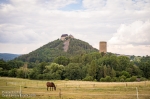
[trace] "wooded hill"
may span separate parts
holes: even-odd
[[[39,48],[34,51],[33,51],[28,54],[23,55],[15,59],[16,60],[20,60],[26,62],[44,62],[42,61],[47,62],[52,62],[56,57],[61,56],[72,57],[79,54],[80,56],[80,54],[84,54],[94,52],[98,52],[98,50],[94,48],[86,42],[82,41],[78,39],[72,38],[68,38],[68,39],[64,41],[58,39],[51,42]],[[70,40],[69,41],[69,43],[67,52],[65,52],[63,47],[66,45],[64,45],[67,40]]]
[[[11,60],[12,60],[17,57],[21,55],[17,54],[14,54],[8,53],[0,53],[0,59],[2,59],[6,61]]]
[[[150,56],[146,56],[140,57],[132,56],[128,57],[123,55],[118,55],[111,53],[103,54],[105,53],[99,53],[99,51],[87,43],[83,41],[76,39],[72,38],[68,38],[63,41],[58,39],[45,45],[34,51],[28,54],[20,56],[20,57],[15,59],[15,60],[8,61],[0,60],[0,75],[3,76],[34,79],[49,80],[69,80],[78,80],[95,81],[99,81],[103,82],[104,81],[113,82],[117,81],[122,82],[126,81],[127,82],[132,81],[143,80],[150,79]]]

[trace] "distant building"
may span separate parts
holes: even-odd
[[[66,37],[68,37],[68,34],[62,34],[61,36],[61,40],[65,40]]]
[[[66,40],[67,37],[71,38],[75,38],[71,35],[68,36],[68,34],[63,34],[61,35],[61,39],[62,41]]]
[[[107,42],[103,41],[102,40],[99,44],[99,52],[101,53],[102,52],[107,53]]]
[[[70,34],[69,36],[70,38],[74,38],[73,35]]]

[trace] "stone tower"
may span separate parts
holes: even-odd
[[[102,40],[99,44],[99,52],[101,53],[102,52],[107,53],[107,42],[103,41]]]

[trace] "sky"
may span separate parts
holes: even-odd
[[[87,42],[95,48],[99,49],[99,41],[107,41],[107,51],[109,52],[128,55],[143,56],[150,55],[150,0],[0,0],[0,53],[26,54],[33,51],[46,44],[60,38],[62,34],[71,34],[77,39],[83,40],[83,41]]]

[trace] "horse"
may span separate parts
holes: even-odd
[[[54,83],[52,82],[47,82],[46,84],[47,88],[47,92],[48,91],[48,87],[50,87],[50,92],[51,90],[51,88],[53,92],[53,89],[56,90],[56,87]]]

